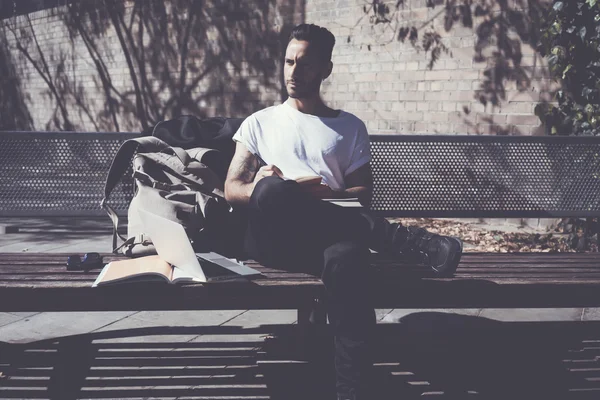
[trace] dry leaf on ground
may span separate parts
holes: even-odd
[[[433,233],[461,238],[465,245],[464,252],[574,252],[568,242],[566,234],[539,234],[516,232],[505,232],[493,230],[489,231],[471,224],[454,221],[425,218],[403,218],[393,220],[407,226],[418,226],[424,228]]]

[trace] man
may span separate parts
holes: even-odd
[[[308,272],[321,277],[328,291],[328,316],[334,332],[335,344],[336,388],[339,400],[368,398],[365,386],[372,365],[368,344],[376,321],[367,282],[369,248],[400,254],[424,254],[433,269],[443,275],[453,274],[460,258],[462,246],[460,240],[427,233],[424,229],[407,228],[370,215],[365,211],[335,205],[320,199],[357,197],[366,208],[371,203],[372,181],[368,134],[364,123],[352,114],[326,106],[320,96],[320,85],[332,72],[331,54],[335,43],[334,36],[326,29],[315,25],[301,24],[293,29],[285,54],[284,75],[288,98],[283,104],[262,110],[247,118],[235,135],[236,149],[225,184],[225,198],[235,207],[247,209],[248,221],[244,247],[247,256],[271,267]],[[296,178],[315,176],[322,178],[298,183]]]

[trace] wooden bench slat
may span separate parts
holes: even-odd
[[[0,311],[79,310],[137,310],[291,308],[309,307],[314,298],[323,298],[326,289],[320,280],[307,274],[283,271],[264,267],[254,262],[247,263],[263,272],[265,276],[249,282],[174,285],[162,284],[132,284],[98,288],[90,287],[98,272],[65,271],[66,254],[15,254],[0,254]],[[375,304],[384,308],[395,307],[434,308],[441,307],[553,307],[600,306],[600,257],[596,255],[569,253],[556,258],[554,254],[529,255],[466,253],[454,278],[434,278],[427,269],[375,254],[372,259],[374,272],[364,279],[376,279]],[[112,255],[105,255],[105,260],[119,259]]]

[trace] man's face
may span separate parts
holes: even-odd
[[[287,46],[284,63],[284,76],[287,92],[290,97],[299,99],[311,97],[319,93],[321,82],[328,74],[328,68],[329,64],[328,60],[319,59],[318,53],[311,47],[309,42],[292,39]]]

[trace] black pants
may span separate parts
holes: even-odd
[[[305,272],[321,277],[328,292],[328,316],[334,332],[335,349],[336,385],[339,394],[354,390],[359,391],[372,367],[369,348],[370,337],[376,322],[369,283],[368,264],[369,248],[383,250],[391,244],[393,225],[382,219],[374,218],[354,208],[345,208],[315,199],[303,192],[295,181],[285,181],[277,177],[267,177],[258,182],[251,197],[247,212],[248,224],[244,241],[244,251],[248,257],[274,268]]]

